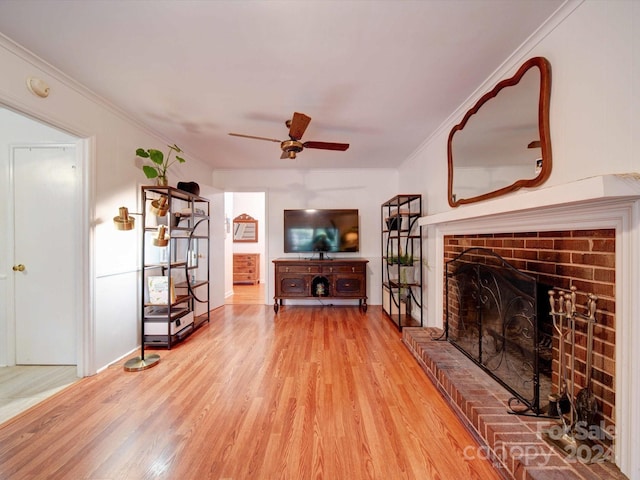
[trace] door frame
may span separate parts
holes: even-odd
[[[76,328],[77,361],[76,370],[78,378],[98,373],[95,363],[95,241],[94,233],[95,203],[95,170],[96,142],[95,135],[79,131],[58,121],[45,118],[40,114],[23,107],[17,107],[5,102],[0,95],[0,106],[34,121],[65,132],[75,137],[78,174],[76,197],[79,201],[78,207],[74,213],[77,224],[77,233],[78,257],[74,275],[77,279]],[[9,275],[7,286],[7,323],[6,327],[7,337],[6,342],[7,364],[15,364],[16,357],[15,318],[15,289],[13,276]],[[12,167],[9,165],[8,218],[9,222],[8,241],[6,256],[14,251],[14,207],[13,174]],[[13,148],[26,145],[17,143],[10,146],[13,156]]]

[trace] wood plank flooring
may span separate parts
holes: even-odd
[[[66,387],[80,379],[76,376],[77,366],[57,366],[22,365],[0,368],[0,424],[4,422]]]
[[[265,302],[265,283],[259,283],[254,285],[246,284],[233,284],[233,294],[225,299],[225,304],[259,304],[263,305]]]
[[[149,479],[192,480],[211,479],[349,479],[501,479],[489,462],[478,455],[466,461],[464,451],[478,446],[401,342],[400,335],[378,306],[370,306],[365,315],[356,307],[283,307],[277,316],[270,305],[227,305],[212,312],[211,322],[172,351],[159,350],[162,359],[156,367],[140,372],[124,372],[122,362],[97,375],[82,380],[0,426],[0,478],[13,480],[54,479],[128,480]]]

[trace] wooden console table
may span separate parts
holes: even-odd
[[[366,268],[368,260],[360,259],[306,260],[282,258],[274,260],[275,280],[274,310],[277,314],[283,299],[358,299],[360,309],[365,313],[367,309],[366,280]]]

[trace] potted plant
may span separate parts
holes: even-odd
[[[400,283],[404,286],[413,283],[415,274],[414,259],[413,255],[408,253],[404,253],[404,255],[401,251],[397,258],[397,262],[399,266]]]
[[[415,275],[415,267],[414,262],[416,261],[413,256],[413,255],[400,251],[398,255],[392,255],[387,258],[387,263],[394,267],[389,269],[389,278],[392,280],[398,280],[399,276],[400,283],[405,285],[413,283]],[[395,267],[396,264],[400,267]]]
[[[387,263],[391,265],[398,264],[404,266],[413,266],[414,260],[412,255],[408,254],[402,254],[402,252],[399,256],[393,255],[387,257]]]
[[[167,173],[167,169],[176,162],[183,163],[186,161],[177,154],[183,152],[176,144],[172,145],[168,145],[169,149],[166,156],[161,151],[154,149],[147,149],[139,148],[135,151],[137,156],[151,161],[153,165],[143,165],[142,168],[147,178],[156,180],[157,185],[168,186]],[[171,156],[175,151],[175,156],[172,161]]]
[[[413,266],[414,262],[414,259],[412,255],[408,254],[401,254],[398,258],[398,263],[403,266]]]

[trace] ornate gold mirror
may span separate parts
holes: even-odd
[[[258,242],[258,221],[246,214],[242,214],[233,219],[233,242]]]
[[[524,63],[513,77],[502,81],[492,90],[480,98],[473,108],[466,113],[462,121],[451,130],[448,141],[448,202],[452,207],[496,197],[523,187],[533,187],[541,184],[550,176],[552,161],[549,121],[549,110],[551,86],[551,66],[544,57],[535,57]]]

